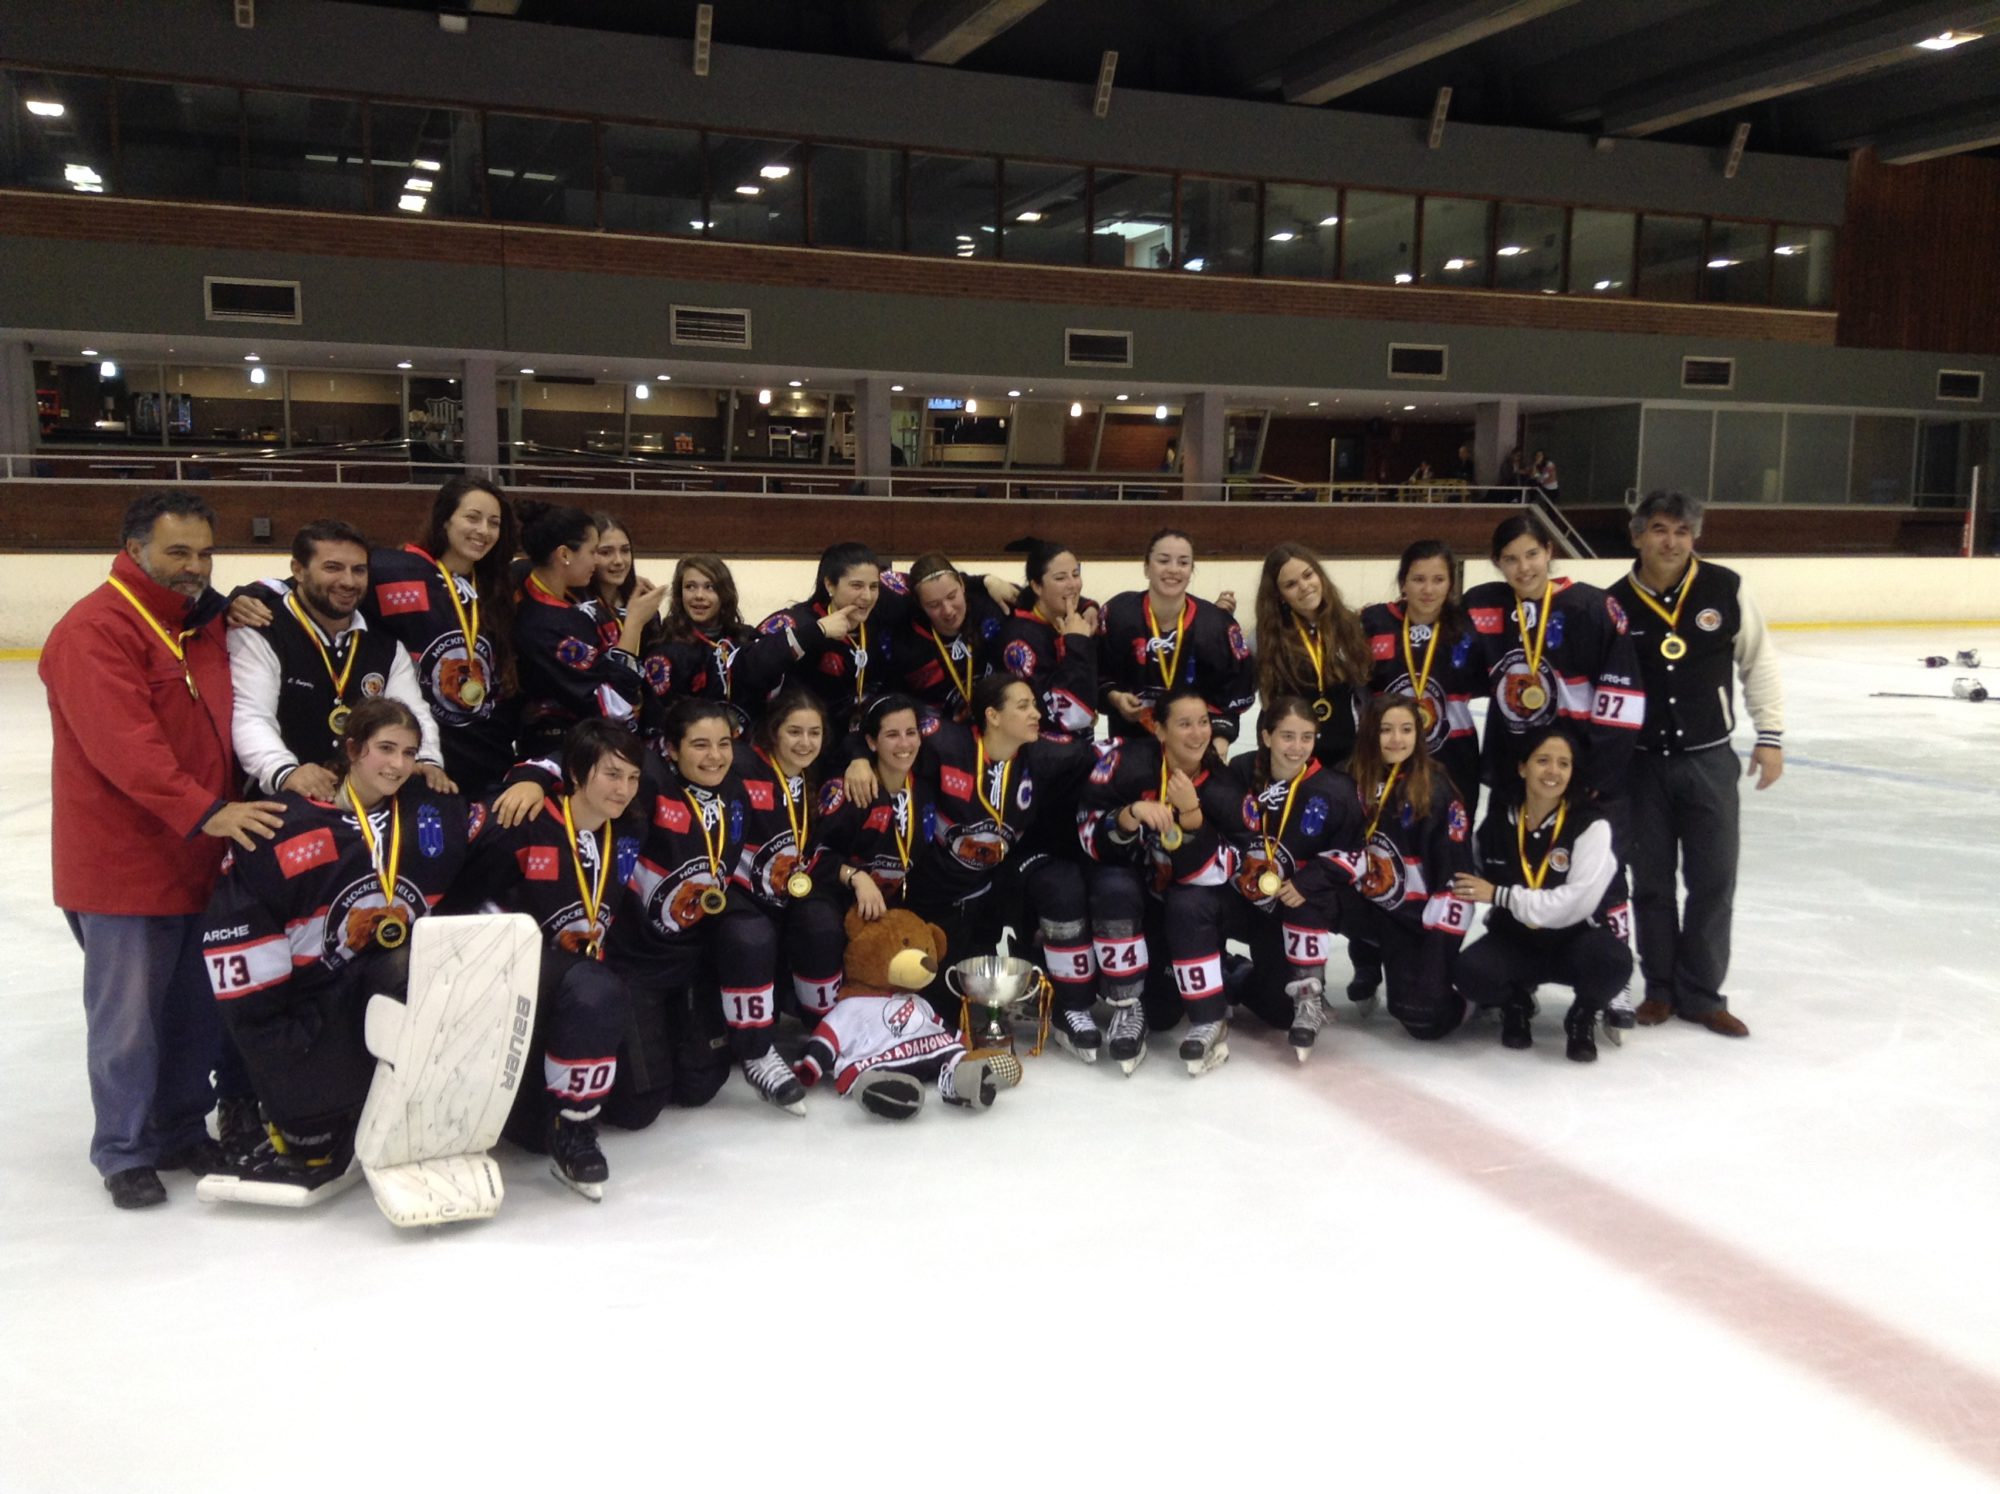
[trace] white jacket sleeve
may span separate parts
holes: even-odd
[[[409,707],[418,721],[420,732],[419,762],[441,765],[442,760],[438,729],[422,693],[407,651],[398,646],[395,651],[384,693]]]
[[[281,665],[269,642],[254,628],[236,627],[227,632],[233,690],[232,739],[238,763],[266,796],[277,792],[284,777],[299,764],[297,758],[284,743],[276,716],[281,683]]]
[[[1734,642],[1734,659],[1741,678],[1746,706],[1756,729],[1758,746],[1782,747],[1783,691],[1777,661],[1762,614],[1745,590],[1739,589],[1738,601],[1741,623]]]
[[[1583,923],[1593,914],[1618,870],[1619,863],[1612,844],[1610,822],[1601,819],[1588,827],[1577,839],[1571,849],[1571,867],[1563,885],[1538,890],[1516,885],[1495,888],[1494,903],[1532,929],[1566,928]]]

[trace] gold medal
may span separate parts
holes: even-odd
[[[1184,832],[1178,823],[1174,823],[1161,833],[1159,838],[1161,846],[1169,852],[1177,851],[1184,843]]]
[[[376,925],[374,940],[384,950],[394,950],[401,947],[407,940],[409,933],[409,925],[399,914],[384,919]]]
[[[728,824],[723,805],[718,798],[715,805],[717,822],[714,837],[710,834],[703,803],[697,800],[693,793],[684,788],[681,793],[693,812],[693,823],[702,835],[707,863],[715,884],[704,888],[699,896],[699,906],[705,915],[719,915],[726,909],[727,897],[723,884],[725,879],[724,862],[727,846]]]
[[[580,904],[588,929],[585,952],[591,959],[600,959],[603,928],[600,912],[608,886],[615,849],[614,833],[609,822],[603,828],[596,848],[598,869],[594,889],[585,875],[581,851],[582,839],[577,834],[569,794],[562,799],[563,818],[580,896]]]
[[[310,622],[300,608],[294,593],[286,593],[284,605],[315,645],[334,689],[336,702],[328,717],[328,724],[336,737],[343,736],[352,709],[343,699],[361,646],[353,631],[347,635],[346,656],[337,670],[317,627]]]
[[[1679,585],[1679,595],[1671,611],[1662,606],[1640,581],[1637,569],[1632,574],[1632,591],[1637,600],[1665,622],[1668,630],[1658,646],[1660,654],[1671,662],[1686,656],[1688,644],[1677,632],[1679,621],[1699,570],[1699,557],[1690,556],[1688,568]]]
[[[1283,885],[1283,878],[1274,870],[1267,870],[1258,877],[1256,886],[1263,897],[1275,897]]]
[[[1688,651],[1688,645],[1677,633],[1669,633],[1662,638],[1659,647],[1660,654],[1669,660],[1677,660],[1685,656]]]
[[[336,736],[343,735],[353,709],[343,702],[335,706],[327,718],[329,726]]]
[[[463,681],[459,688],[460,701],[466,706],[475,708],[485,699],[486,689],[477,677],[471,677]]]
[[[790,875],[785,884],[787,894],[794,899],[802,899],[808,897],[813,891],[814,883],[810,875],[802,871],[796,871]]]
[[[352,808],[358,829],[368,850],[384,902],[385,916],[375,927],[374,940],[382,949],[391,950],[402,947],[410,932],[408,921],[397,902],[396,891],[401,842],[400,802],[393,797],[389,798],[390,831],[386,853],[350,780],[342,784],[343,792]]]
[[[720,914],[725,911],[727,904],[726,894],[721,888],[712,886],[704,889],[699,896],[699,905],[703,913],[711,916]]]
[[[1523,688],[1520,695],[1520,700],[1523,707],[1529,711],[1539,711],[1547,705],[1549,698],[1548,693],[1539,683],[1531,683]]]
[[[1532,645],[1521,602],[1516,602],[1514,617],[1520,632],[1527,674],[1532,681],[1522,689],[1519,698],[1521,705],[1530,712],[1539,712],[1549,703],[1549,695],[1539,682],[1553,595],[1553,581],[1546,583],[1539,606],[1538,622]]]
[[[1316,719],[1323,723],[1329,721],[1332,717],[1334,712],[1332,702],[1324,697],[1320,697],[1315,700],[1313,707],[1313,713]]]

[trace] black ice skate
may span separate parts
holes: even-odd
[[[743,1075],[762,1100],[790,1113],[803,1116],[806,1112],[804,1087],[781,1055],[774,1050],[758,1058],[745,1060],[742,1066]]]
[[[1051,1034],[1058,1045],[1086,1064],[1095,1064],[1102,1050],[1103,1036],[1089,1008],[1057,1010],[1052,1017]]]
[[[594,1108],[586,1114],[560,1108],[551,1115],[547,1135],[547,1147],[553,1176],[582,1196],[594,1202],[602,1200],[604,1185],[609,1175],[608,1163],[600,1147],[594,1121],[598,1110]]]
[[[1310,1056],[1318,1035],[1326,1020],[1323,979],[1316,976],[1305,976],[1288,983],[1285,990],[1295,1003],[1288,1039],[1299,1062],[1304,1063]]]
[[[332,1134],[297,1136],[273,1126],[264,1142],[245,1157],[226,1161],[226,1170],[203,1177],[197,1185],[196,1196],[204,1202],[235,1202],[294,1208],[309,1207],[324,1203],[360,1181],[363,1172],[354,1154],[352,1135],[337,1138]]]
[[[1225,1062],[1229,1055],[1227,1043],[1227,1021],[1223,1020],[1192,1025],[1179,1046],[1179,1056],[1186,1064],[1190,1077],[1197,1077]]]
[[[1106,1047],[1110,1056],[1127,1076],[1133,1073],[1146,1057],[1147,1024],[1142,1005],[1136,1000],[1125,1004],[1113,1006],[1111,1022],[1106,1037]]]

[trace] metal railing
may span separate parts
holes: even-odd
[[[1264,476],[1233,476],[1209,485],[1174,473],[1109,475],[1043,472],[898,469],[879,477],[859,477],[851,467],[756,468],[731,465],[574,465],[516,460],[493,469],[511,490],[564,492],[705,493],[768,497],[794,496],[917,499],[932,501],[1185,501],[1336,504],[1531,503],[1541,495],[1535,487],[1473,487],[1463,483],[1306,483]],[[244,456],[200,454],[154,456],[136,452],[46,452],[0,456],[0,482],[172,484],[284,482],[288,486],[428,486],[469,468],[455,462],[280,454]]]

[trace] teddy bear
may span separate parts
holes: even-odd
[[[838,1094],[854,1096],[870,1113],[895,1121],[912,1117],[923,1107],[926,1079],[935,1079],[940,1095],[949,1104],[978,1111],[992,1107],[1000,1090],[1018,1084],[1023,1074],[1018,1059],[1006,1052],[968,1054],[958,1034],[945,1026],[920,991],[931,983],[945,958],[945,932],[903,908],[892,907],[871,923],[851,908],[844,919],[847,941],[840,998],[813,1031],[796,1072],[807,1087],[830,1075]]]

